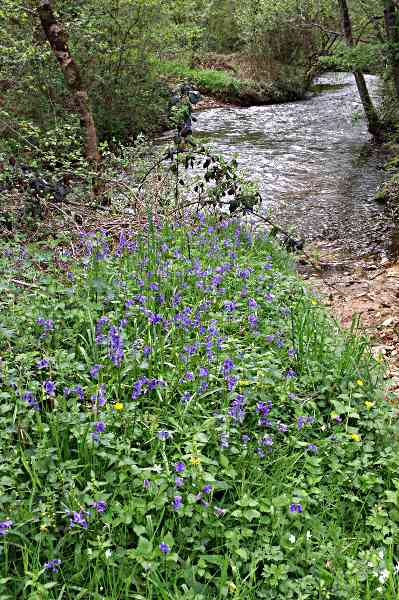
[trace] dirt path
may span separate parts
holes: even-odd
[[[299,264],[298,269],[306,280],[311,284],[344,327],[350,327],[353,318],[358,314],[362,328],[371,339],[373,354],[387,363],[387,378],[392,380],[391,390],[399,401],[399,262],[373,258],[357,259],[343,259],[338,256],[325,244],[321,244],[317,247],[307,248],[307,253],[315,256],[315,263],[328,265],[328,268],[318,269]]]

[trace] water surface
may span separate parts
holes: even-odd
[[[276,222],[286,227],[292,225],[297,232],[308,240],[331,239],[341,248],[353,255],[360,255],[383,249],[390,226],[388,215],[380,205],[372,199],[384,178],[383,166],[385,157],[371,145],[353,75],[343,74],[325,74],[315,81],[321,91],[304,101],[277,105],[247,108],[221,108],[207,110],[197,113],[196,136],[205,136],[218,152],[228,157],[237,156],[240,167],[259,181],[264,201],[262,209],[271,212]],[[378,101],[378,77],[366,76],[373,97]]]

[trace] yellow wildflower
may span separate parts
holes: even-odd
[[[370,409],[371,411],[371,409],[374,405],[374,403],[370,401],[365,401],[365,405],[369,411]]]
[[[202,464],[201,463],[201,461],[199,457],[195,455],[192,455],[190,459],[191,464],[196,465]]]
[[[123,403],[119,402],[116,402],[114,405],[114,409],[117,411],[122,411],[124,407]]]
[[[361,441],[361,437],[360,435],[356,433],[352,433],[351,435],[351,439],[355,442],[359,442]]]
[[[356,381],[356,384],[359,386],[363,386],[364,384],[363,380],[359,379]]]
[[[317,306],[317,301],[313,299],[311,302],[311,304],[315,306],[316,304]]]

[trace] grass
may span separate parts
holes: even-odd
[[[252,235],[237,223],[213,223],[200,218],[186,225],[149,226],[140,236],[125,231],[116,244],[104,231],[82,237],[80,260],[50,244],[4,246],[0,266],[4,275],[1,318],[0,496],[0,599],[216,599],[393,599],[399,597],[396,570],[399,511],[398,453],[396,415],[381,393],[381,366],[370,357],[366,341],[353,331],[342,333],[293,271],[288,255],[264,234]],[[13,281],[30,281],[23,291]]]
[[[285,102],[303,98],[306,88],[299,78],[291,77],[276,81],[258,81],[235,77],[226,71],[213,69],[195,69],[174,61],[162,61],[158,66],[160,72],[168,78],[178,81],[187,80],[197,87],[202,93],[246,106]]]

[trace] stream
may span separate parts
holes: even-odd
[[[379,253],[389,249],[389,237],[392,226],[386,210],[373,199],[377,189],[387,176],[382,169],[386,159],[381,152],[370,144],[370,140],[353,76],[345,73],[327,73],[316,80],[317,91],[303,101],[276,105],[246,108],[229,107],[204,110],[196,113],[195,135],[213,146],[216,151],[226,157],[237,156],[239,167],[259,183],[263,199],[262,211],[266,211],[276,223],[286,228],[292,227],[294,232],[308,243],[318,240],[329,240],[337,252],[354,257]],[[378,101],[378,77],[367,76],[367,82],[374,99]]]

